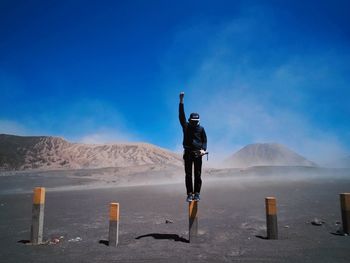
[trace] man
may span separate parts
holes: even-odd
[[[200,124],[200,118],[198,113],[191,113],[190,117],[187,123],[184,110],[184,92],[180,92],[179,114],[179,118],[183,131],[183,139],[184,155],[183,155],[185,170],[186,177],[185,178],[187,194],[186,202],[196,201],[200,201],[200,193],[202,182],[201,178],[202,158],[203,155],[206,154],[207,144],[207,139],[206,134],[204,128]],[[192,167],[194,164],[194,189],[193,191],[192,178]]]

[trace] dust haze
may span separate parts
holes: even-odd
[[[325,116],[324,112],[328,110],[336,113],[342,109],[324,99],[325,93],[332,95],[336,86],[339,91],[347,89],[346,72],[347,58],[341,50],[331,50],[319,47],[315,52],[303,54],[290,50],[286,56],[280,57],[275,54],[275,50],[262,50],[262,54],[242,48],[256,42],[260,35],[268,43],[273,42],[271,29],[276,21],[273,16],[272,20],[267,20],[262,14],[270,11],[261,7],[245,10],[241,16],[230,22],[209,27],[199,24],[190,28],[180,30],[175,38],[176,45],[185,45],[189,39],[199,39],[198,44],[194,48],[200,55],[191,61],[192,71],[187,83],[179,83],[180,87],[184,86],[186,112],[199,112],[201,116],[201,124],[206,128],[208,139],[208,149],[210,153],[210,163],[214,166],[246,145],[252,143],[279,143],[285,145],[309,160],[323,166],[331,166],[334,161],[350,155],[350,150],[346,144],[349,140],[349,134],[347,130],[330,129],[317,122],[317,118],[321,118]],[[310,109],[309,100],[317,101],[315,108]],[[174,52],[178,47],[174,46],[168,53]],[[206,35],[216,35],[207,40]],[[263,62],[257,59],[263,55]],[[326,123],[331,120],[324,118]]]

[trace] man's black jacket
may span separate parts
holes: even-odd
[[[184,104],[180,102],[179,107],[179,117],[180,123],[182,127],[184,136],[183,141],[183,146],[185,150],[189,150],[193,151],[202,149],[206,151],[207,147],[207,137],[204,129],[201,125],[194,126],[187,122],[184,110]]]

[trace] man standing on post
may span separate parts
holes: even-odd
[[[204,128],[200,124],[200,118],[198,113],[191,113],[187,123],[185,115],[184,108],[184,92],[180,92],[179,114],[179,118],[183,131],[183,139],[184,155],[183,155],[185,170],[186,177],[185,178],[187,194],[186,202],[196,201],[200,201],[200,192],[202,183],[201,176],[202,160],[202,156],[206,154],[207,144],[207,139],[206,134]],[[194,190],[193,192],[192,177],[192,167],[194,164]]]

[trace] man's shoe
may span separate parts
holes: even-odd
[[[193,195],[192,194],[188,194],[186,201],[188,202],[192,202],[193,200]]]
[[[199,193],[195,193],[193,200],[196,201],[200,201],[200,194]]]

